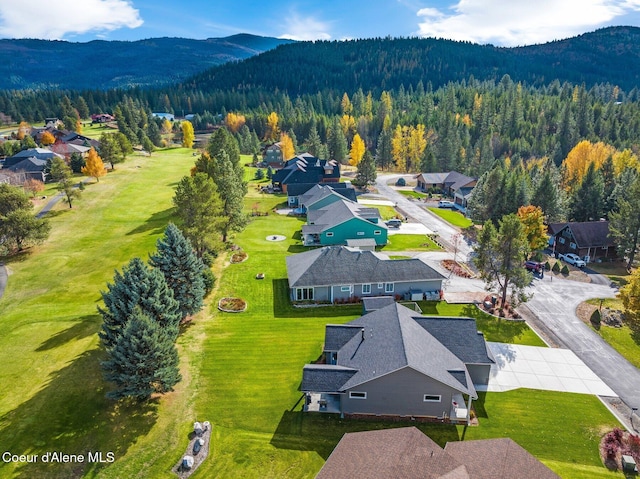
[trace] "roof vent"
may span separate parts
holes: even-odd
[[[363,327],[361,330],[361,338],[363,342],[365,339],[365,330]]]

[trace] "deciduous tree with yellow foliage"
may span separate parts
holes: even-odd
[[[187,121],[181,121],[182,137],[183,135],[182,142],[182,146],[188,148],[192,148],[195,139],[195,135],[193,126],[191,122]]]
[[[265,134],[265,141],[274,141],[278,136],[279,130],[278,126],[279,118],[277,112],[271,112],[267,118],[267,130]]]
[[[589,165],[593,163],[596,170],[600,169],[606,158],[615,154],[617,150],[612,146],[602,142],[592,143],[587,140],[583,140],[576,145],[569,153],[564,161],[562,166],[564,171],[564,185],[566,190],[570,191],[580,184],[587,171]]]
[[[366,148],[364,141],[361,139],[360,135],[356,133],[353,139],[351,146],[350,155],[350,159],[349,163],[353,166],[358,166],[364,155]]]
[[[225,124],[229,130],[233,133],[237,133],[240,129],[245,123],[246,119],[244,115],[238,113],[228,112],[225,118]]]
[[[283,156],[284,161],[287,161],[295,156],[295,150],[292,138],[285,132],[283,132],[280,137],[280,146]]]
[[[517,210],[517,215],[523,225],[525,234],[531,251],[536,251],[544,249],[547,244],[547,227],[544,223],[544,213],[540,207],[531,205],[526,206],[522,206]]]
[[[81,169],[82,173],[88,176],[93,177],[99,182],[99,178],[106,175],[106,170],[104,164],[102,160],[95,149],[91,148],[88,153],[86,161],[86,165]]]
[[[397,125],[392,140],[392,155],[398,169],[403,170],[406,172],[414,171],[419,167],[421,158],[423,154],[427,144],[425,136],[425,126],[419,123],[416,127],[412,126],[405,126]]]

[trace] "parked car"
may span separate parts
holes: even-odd
[[[391,228],[400,228],[402,221],[399,219],[391,219],[386,222],[386,225]]]
[[[541,276],[542,278],[544,275],[544,264],[534,261],[525,261],[525,265],[526,270],[531,272],[535,275],[536,274]]]
[[[585,261],[578,256],[577,254],[572,253],[569,253],[565,254],[561,254],[557,257],[562,261],[564,261],[567,263],[575,266],[581,268],[585,267],[586,265]]]
[[[438,207],[441,208],[454,208],[454,203],[450,201],[444,200],[442,200],[438,202]]]

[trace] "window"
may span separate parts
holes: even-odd
[[[352,288],[350,285],[344,285],[346,286],[341,286],[341,292],[351,292]]]
[[[571,242],[570,241],[570,245],[569,245],[571,249],[576,249],[577,247],[577,245],[575,243]]]
[[[384,289],[385,293],[393,293],[394,291],[394,283],[385,283],[384,285]]]
[[[312,288],[297,288],[296,291],[296,300],[298,301],[309,300],[313,300],[314,298],[314,289]]]
[[[383,283],[378,283],[377,287],[379,288],[377,289],[382,289],[383,287]]]
[[[441,396],[439,395],[424,394],[423,401],[426,402],[441,402]]]
[[[367,398],[367,394],[366,392],[362,392],[350,391],[349,394],[349,398],[352,399],[365,399]]]
[[[326,237],[333,237],[334,235],[334,233],[332,232],[327,232],[326,235]]]
[[[374,230],[374,235],[381,235],[381,230]]]
[[[364,233],[366,232],[360,231],[356,233],[358,237],[359,236],[363,236],[366,234]]]
[[[371,292],[371,284],[363,284],[362,287],[362,294],[370,294]]]
[[[565,239],[563,237],[559,237],[561,238],[558,238],[558,242],[561,244],[564,244],[565,243]]]

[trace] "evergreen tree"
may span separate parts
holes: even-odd
[[[376,163],[378,167],[382,170],[390,168],[393,162],[392,149],[392,134],[390,129],[383,128],[378,138],[376,153]]]
[[[330,158],[340,163],[345,163],[348,155],[348,150],[347,141],[341,126],[337,117],[336,117],[333,122],[328,136],[327,143]]]
[[[107,349],[107,359],[102,363],[105,379],[115,384],[116,388],[107,393],[107,397],[114,399],[129,397],[139,400],[145,400],[155,393],[165,393],[173,390],[173,386],[181,380],[179,369],[179,358],[174,342],[175,338],[164,329],[162,325],[152,319],[139,308],[135,307],[129,316],[124,327],[111,347]]]
[[[366,191],[369,185],[374,184],[376,180],[377,176],[374,159],[368,150],[366,150],[362,159],[358,164],[356,177],[354,183],[356,186],[360,186]]]
[[[309,153],[316,157],[321,158],[322,142],[319,136],[315,123],[314,123],[311,128],[305,144],[306,144],[306,148]]]
[[[510,214],[499,220],[499,228],[495,227],[491,221],[487,221],[478,235],[478,241],[474,248],[476,255],[473,260],[488,288],[498,287],[501,295],[501,311],[506,301],[509,289],[511,289],[511,302],[514,307],[519,302],[526,300],[524,289],[528,284],[530,280],[526,271],[523,266],[523,262],[529,252],[528,242],[523,225],[515,214]]]
[[[627,269],[631,270],[636,255],[638,250],[640,235],[640,177],[636,176],[636,178],[629,188],[627,194],[618,196],[614,210],[609,214],[610,222],[610,235],[615,241],[617,250],[621,257],[627,258]]]
[[[243,179],[243,170],[239,165],[235,167],[225,151],[223,151],[216,160],[212,161],[214,165],[212,178],[216,184],[223,203],[223,215],[227,220],[222,227],[222,241],[226,243],[229,233],[235,231],[241,231],[247,225],[247,218],[243,211],[243,198],[247,191],[246,184]]]
[[[594,163],[590,163],[581,184],[574,190],[571,200],[571,217],[576,221],[596,221],[603,215],[604,209],[604,184],[601,173],[596,168]]]
[[[215,253],[219,248],[219,236],[222,232],[223,225],[227,220],[223,216],[223,203],[215,183],[206,173],[197,173],[193,176],[186,176],[182,178],[177,187],[173,200],[177,215],[180,220],[182,231],[185,237],[189,239],[195,250],[197,255],[202,258],[205,253]]]
[[[533,206],[538,206],[543,210],[545,217],[546,223],[561,221],[565,216],[565,204],[563,191],[560,187],[560,176],[553,161],[549,160],[546,165],[543,173],[534,188],[531,202]]]
[[[107,349],[113,347],[136,307],[160,325],[173,342],[178,336],[180,319],[179,304],[174,298],[172,290],[168,286],[161,271],[146,266],[140,258],[134,258],[123,268],[123,272],[116,271],[113,284],[107,284],[107,292],[101,292],[105,307],[97,307],[103,319],[102,331],[98,335]]]
[[[179,303],[179,310],[183,319],[188,316],[196,313],[202,309],[205,290],[203,275],[205,266],[195,252],[189,241],[174,224],[170,223],[165,230],[164,236],[156,242],[157,253],[151,256],[149,262],[152,267],[157,268],[161,271],[169,287],[173,292],[174,299]]]

